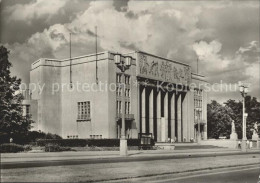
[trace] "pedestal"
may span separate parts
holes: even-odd
[[[127,156],[127,140],[125,139],[120,139],[120,155],[123,156]]]
[[[232,140],[237,140],[238,138],[238,137],[237,133],[231,133],[230,138]]]
[[[257,141],[259,140],[259,138],[258,134],[253,134],[252,136],[252,140]]]
[[[201,140],[201,135],[199,135],[201,134],[197,135],[197,144],[199,144],[200,146]]]
[[[241,146],[241,150],[242,152],[246,152],[247,150],[246,140],[242,140]]]

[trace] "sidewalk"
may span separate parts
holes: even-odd
[[[164,158],[162,159],[171,158],[171,159],[178,158],[187,158],[204,157],[217,156],[230,155],[251,154],[255,154],[260,153],[260,149],[251,149],[246,152],[241,152],[241,150],[232,149],[224,148],[216,148],[212,149],[200,149],[178,150],[136,150],[128,151],[128,157],[123,157],[119,155],[119,151],[90,151],[68,152],[49,152],[29,153],[31,152],[23,153],[5,153],[1,154],[1,163],[23,162],[40,161],[50,161],[73,160],[89,160],[112,159],[118,159],[116,160],[125,159],[129,159],[138,160],[138,158],[153,158],[157,159]]]
[[[249,150],[246,154],[238,150],[224,149],[220,149],[181,150],[173,150],[169,151],[163,150],[141,151],[129,151],[129,156],[125,157],[119,156],[119,152],[113,151],[104,151],[72,152],[44,153],[28,153],[6,154],[1,154],[5,157],[1,157],[2,178],[3,182],[17,182],[85,182],[109,180],[118,180],[135,178],[142,177],[146,177],[169,174],[176,174],[184,172],[189,172],[201,170],[209,170],[218,168],[243,166],[258,165],[260,164],[260,150]]]

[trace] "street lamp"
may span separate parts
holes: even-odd
[[[125,156],[127,155],[127,142],[125,132],[125,84],[123,84],[123,90],[122,94],[123,93],[121,98],[122,102],[122,127],[120,141],[120,155]],[[120,54],[115,54],[114,57],[115,63],[120,70],[121,70],[122,74],[121,78],[124,83],[125,81],[125,71],[130,68],[132,59],[130,56],[122,57],[122,55]]]
[[[245,114],[245,97],[248,91],[248,87],[242,84],[239,87],[241,95],[242,95],[243,101],[242,100],[243,104],[243,113],[242,111],[243,117],[242,132],[242,140],[241,149],[242,151],[246,151],[247,147],[246,146],[247,137],[246,136],[246,120],[247,114]]]

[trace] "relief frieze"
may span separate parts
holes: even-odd
[[[191,79],[191,70],[190,66],[184,65],[166,60],[148,55],[143,54],[139,52],[137,66],[137,71],[140,71],[136,74],[142,77],[158,80],[159,80],[172,83],[179,83],[186,84],[190,83]]]

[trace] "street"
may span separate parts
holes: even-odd
[[[217,183],[257,183],[259,175],[260,175],[260,163],[259,165],[245,166],[238,167],[232,168],[224,168],[209,170],[190,172],[177,174],[173,174],[158,176],[154,176],[143,178],[137,178],[130,180],[121,180],[117,182],[143,182],[158,183],[162,182],[167,183]]]
[[[79,153],[56,153],[54,158],[54,153],[48,153],[42,154],[37,158],[38,154],[33,154],[34,158],[27,158],[19,159],[19,154],[9,155],[2,159],[1,181],[6,182],[60,182],[89,182],[110,181],[129,182],[142,180],[149,182],[171,182],[175,181],[180,182],[194,182],[195,179],[198,182],[208,182],[220,180],[219,177],[229,180],[236,180],[236,176],[242,176],[240,172],[226,173],[238,167],[242,167],[246,168],[250,167],[255,169],[245,170],[245,174],[252,175],[248,178],[244,176],[238,179],[242,181],[249,179],[254,182],[259,173],[260,157],[259,151],[252,154],[233,154],[221,154],[217,155],[211,151],[212,156],[206,155],[204,157],[199,154],[206,150],[201,150],[201,152],[197,152],[189,158],[189,154],[185,153],[179,153],[179,157],[173,154],[178,153],[169,151],[167,155],[159,154],[155,154],[157,151],[142,154],[138,154],[128,157],[121,158],[113,156],[113,152],[108,152],[109,157],[102,156],[100,151],[99,158],[90,156],[95,152],[91,153],[89,157]],[[213,171],[220,171],[222,175],[209,174]],[[199,173],[207,173],[207,174],[196,177]],[[21,154],[20,156],[28,156],[31,154]],[[223,173],[220,170],[226,167]],[[16,159],[11,157],[16,155]],[[185,176],[180,176],[183,172]],[[58,156],[64,156],[62,158]]]
[[[202,183],[206,183],[210,182],[219,183],[257,183],[258,179],[258,177],[260,174],[260,166],[257,166],[257,167],[246,169],[245,170],[231,171],[226,170],[226,172],[210,173],[206,175],[197,176],[188,176],[187,178],[181,179],[163,181],[166,182],[173,182],[173,181],[177,183],[197,183],[195,182]]]

